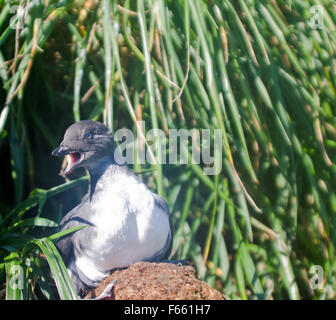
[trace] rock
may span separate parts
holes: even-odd
[[[125,269],[115,270],[107,277],[94,289],[89,292],[86,298],[90,299],[98,297],[104,290],[108,284],[115,280],[117,280],[111,291],[111,297],[105,299],[110,300],[225,300],[224,296],[218,291],[212,288],[204,282],[199,280],[195,276],[195,269],[190,266],[181,266],[170,263],[158,263],[138,262]]]

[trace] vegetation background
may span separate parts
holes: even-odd
[[[57,175],[62,165],[59,159],[52,159],[51,152],[59,143],[67,126],[81,119],[103,120],[112,130],[127,128],[137,132],[136,120],[145,120],[146,129],[159,128],[168,134],[169,129],[222,129],[223,153],[215,155],[223,160],[223,168],[220,174],[211,177],[203,174],[203,164],[167,165],[133,165],[151,188],[167,199],[175,227],[173,258],[187,258],[193,261],[199,277],[231,298],[246,299],[335,299],[336,265],[335,255],[336,235],[336,121],[335,117],[336,79],[336,3],[328,0],[223,0],[219,1],[181,0],[114,1],[110,0],[46,1],[34,0],[8,1],[0,0],[0,77],[3,85],[0,91],[1,106],[0,121],[0,299],[72,299],[76,298],[62,261],[53,243],[61,217],[77,203],[85,190],[88,179],[84,171],[71,174],[71,182]],[[53,286],[50,269],[56,282],[57,292]]]

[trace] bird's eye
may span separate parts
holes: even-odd
[[[85,134],[85,138],[90,139],[92,139],[93,135],[90,131],[89,133],[87,133]]]

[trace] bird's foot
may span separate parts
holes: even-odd
[[[110,298],[112,296],[111,291],[113,287],[117,280],[114,280],[108,284],[104,290],[98,297],[90,299],[86,299],[89,300],[102,300],[106,298]]]

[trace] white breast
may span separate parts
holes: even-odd
[[[100,181],[104,185],[104,189],[96,195],[92,202],[92,206],[94,214],[91,221],[95,226],[97,233],[97,237],[93,240],[89,251],[77,261],[77,265],[86,275],[90,279],[94,281],[99,281],[106,276],[105,272],[112,269],[127,266],[134,262],[143,260],[151,257],[163,247],[170,231],[169,220],[167,215],[160,206],[155,206],[155,201],[153,193],[142,183],[132,176],[124,174],[119,174],[113,181],[113,183],[106,184],[104,180]],[[102,185],[97,185],[97,189],[101,189]]]

